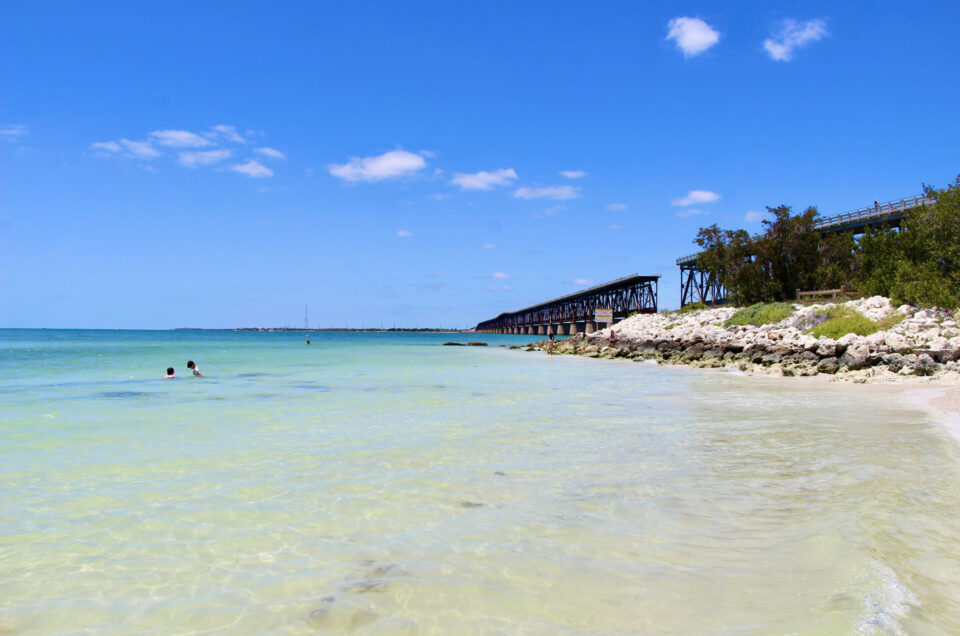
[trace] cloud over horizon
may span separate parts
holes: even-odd
[[[0,138],[10,141],[14,141],[29,134],[29,131],[26,125],[20,124],[9,124],[7,125],[0,125]]]
[[[561,186],[533,187],[521,187],[514,191],[513,198],[528,199],[546,198],[556,200],[563,200],[577,198],[579,195],[580,188],[567,185]]]
[[[686,58],[692,57],[702,53],[716,44],[719,40],[720,34],[701,19],[688,17],[679,17],[670,20],[668,24],[668,31],[667,40],[673,40]]]
[[[151,141],[159,145],[180,148],[191,148],[202,147],[212,145],[213,142],[201,135],[184,130],[179,130],[170,129],[166,130],[159,130],[149,133],[149,137]]]
[[[775,36],[764,40],[763,45],[770,58],[776,61],[791,61],[794,51],[812,42],[818,41],[827,35],[825,21],[821,19],[814,19],[801,23],[791,19],[784,19],[780,32]]]
[[[212,165],[228,158],[233,154],[229,149],[217,149],[219,150],[201,151],[187,151],[179,153],[178,162],[182,165],[188,167],[194,167],[200,165]]]
[[[102,158],[114,158],[147,162],[167,158],[175,159],[178,165],[188,168],[214,165],[233,157],[239,152],[248,152],[239,144],[246,144],[246,139],[239,134],[234,126],[219,124],[202,133],[179,129],[167,129],[155,130],[147,134],[145,139],[135,140],[125,138],[91,143],[89,147],[95,156]],[[239,163],[229,166],[230,170],[252,178],[272,177],[275,172],[252,158]],[[264,147],[256,151],[271,158],[286,158],[279,150]],[[257,135],[252,131],[246,131],[250,135]],[[233,148],[223,147],[233,143]],[[140,164],[146,169],[148,164]]]
[[[675,199],[671,202],[671,206],[677,206],[684,207],[696,204],[701,204],[712,203],[722,198],[720,194],[704,190],[691,190],[683,197]]]
[[[559,174],[569,179],[577,179],[582,178],[586,176],[586,172],[582,170],[566,170],[564,171],[560,171]]]
[[[360,157],[352,157],[346,164],[329,164],[328,169],[329,173],[345,181],[354,182],[366,181],[371,182],[402,177],[414,174],[426,166],[426,160],[420,155],[397,149],[376,156]]]
[[[271,169],[252,159],[244,163],[232,165],[230,169],[249,177],[254,178],[264,178],[271,177],[275,174]]]
[[[466,173],[454,173],[450,183],[458,186],[465,190],[489,190],[496,185],[510,185],[511,181],[517,179],[517,174],[512,168],[495,170],[490,172],[486,171],[482,171],[470,174]]]

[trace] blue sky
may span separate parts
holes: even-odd
[[[142,328],[302,325],[304,304],[309,302],[311,326],[469,326],[498,314],[631,273],[661,273],[660,306],[679,306],[677,257],[693,252],[697,228],[713,223],[756,231],[765,205],[817,206],[826,215],[918,193],[923,183],[944,186],[960,173],[960,80],[960,3],[642,3],[633,2],[61,3],[10,1],[0,5],[0,327]]]

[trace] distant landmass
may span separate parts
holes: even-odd
[[[304,333],[319,332],[406,332],[429,333],[473,333],[475,329],[412,328],[316,328],[266,327],[211,328],[181,327],[173,329],[179,331],[247,331],[270,332],[300,332]]]

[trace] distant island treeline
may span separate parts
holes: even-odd
[[[246,331],[269,332],[300,332],[304,333],[319,332],[392,332],[439,333],[473,333],[475,329],[423,328],[337,328],[304,328],[282,327],[254,327],[218,328],[178,327],[173,330],[180,331]]]

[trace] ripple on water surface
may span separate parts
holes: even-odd
[[[311,349],[284,334],[77,332],[31,344],[48,361],[70,361],[24,372],[4,408],[0,553],[0,627],[15,633],[56,633],[82,629],[122,632],[327,633],[960,633],[960,552],[958,444],[911,404],[868,387],[785,381],[481,348],[445,348],[429,336],[320,336]],[[196,359],[207,377],[165,381],[149,373],[180,359]],[[34,331],[0,339],[36,339]]]

